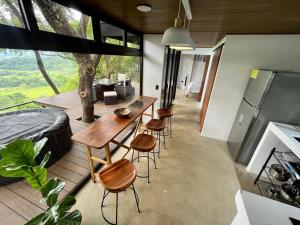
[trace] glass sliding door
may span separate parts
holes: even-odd
[[[162,83],[161,105],[162,108],[170,108],[176,95],[176,84],[177,82],[179,65],[181,52],[175,50],[168,47],[166,47],[165,52],[164,65],[164,69]]]

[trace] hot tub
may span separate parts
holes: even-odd
[[[64,111],[55,109],[30,109],[26,110],[22,110],[14,112],[5,113],[0,115],[0,149],[14,140],[19,139],[28,139],[36,142],[47,136],[48,140],[36,159],[39,164],[48,151],[51,151],[51,157],[46,166],[50,166],[64,155],[71,147],[72,143],[71,139],[72,133],[69,122],[69,117]],[[0,177],[0,186],[6,184],[14,182],[20,179]]]

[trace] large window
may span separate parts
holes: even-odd
[[[20,27],[24,28],[24,26],[22,20],[21,13],[18,4],[17,0],[0,0],[0,24],[10,25],[11,26]]]
[[[127,33],[127,46],[131,48],[135,48],[139,49],[140,47],[140,37],[132,33],[128,32]]]
[[[68,8],[54,2],[53,3],[54,5],[58,7],[61,11],[62,15],[63,16],[67,19],[68,23],[64,25],[70,25],[72,30],[72,32],[68,32],[64,31],[67,30],[69,26],[62,27],[62,29],[61,30],[57,30],[57,33],[77,37],[93,40],[94,40],[93,33],[91,17],[84,14],[74,9]],[[38,25],[39,29],[43,31],[54,32],[55,32],[44,16],[43,11],[33,0],[33,4],[34,12]],[[87,31],[88,32],[82,32],[81,29],[85,29],[85,26]]]
[[[57,93],[68,92],[77,89],[79,80],[78,63],[92,62],[96,69],[95,83],[109,80],[115,83],[121,91],[127,89],[128,84],[132,88],[130,93],[140,94],[140,62],[142,53],[141,44],[141,34],[124,26],[108,21],[99,15],[99,18],[92,18],[100,22],[93,29],[91,17],[71,8],[66,7],[53,1],[39,1],[31,0],[25,1],[21,9],[17,0],[0,0],[0,24],[8,25],[26,29],[9,28],[2,26],[7,35],[0,35],[1,45],[10,49],[0,49],[0,109],[22,104],[25,104],[13,110],[30,107],[26,103],[39,98],[53,95]],[[24,27],[23,18],[30,23],[34,23],[33,15],[36,19],[38,30],[34,29],[35,24]],[[23,50],[24,49],[49,49],[49,52],[43,51]],[[94,40],[94,32],[101,35],[100,39]],[[125,56],[104,55],[109,53]],[[99,54],[103,55],[99,62]],[[99,45],[104,42],[108,45]],[[65,52],[75,52],[74,54]],[[61,35],[52,35],[56,33]],[[33,34],[30,32],[38,32]]]
[[[0,49],[0,101],[1,109],[4,108],[25,103],[43,97],[55,95],[55,93],[48,84],[37,63],[37,59],[34,51]],[[78,88],[78,66],[70,53],[39,52],[44,66],[45,71],[60,92],[68,92]],[[25,105],[14,109],[33,107],[33,105]]]
[[[100,21],[101,37],[102,42],[105,43],[117,45],[124,45],[124,39],[123,41],[124,34],[124,30],[121,29],[115,26],[110,24],[103,21]]]

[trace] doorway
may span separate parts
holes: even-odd
[[[202,99],[200,110],[200,132],[201,132],[203,128],[208,106],[212,91],[217,71],[222,51],[223,47],[223,45],[213,51],[211,58],[211,61],[208,67],[207,74],[203,83],[203,87],[201,91],[202,92],[200,98],[201,101]]]

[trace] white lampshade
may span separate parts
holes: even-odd
[[[178,45],[170,45],[171,50],[172,49],[175,49],[179,51],[192,50],[193,50],[197,47],[196,46],[193,40],[190,38],[191,41],[190,44]]]
[[[163,36],[162,40],[162,44],[167,45],[173,46],[190,45],[192,42],[189,31],[186,29],[178,27],[171,27],[167,29],[166,29]]]

